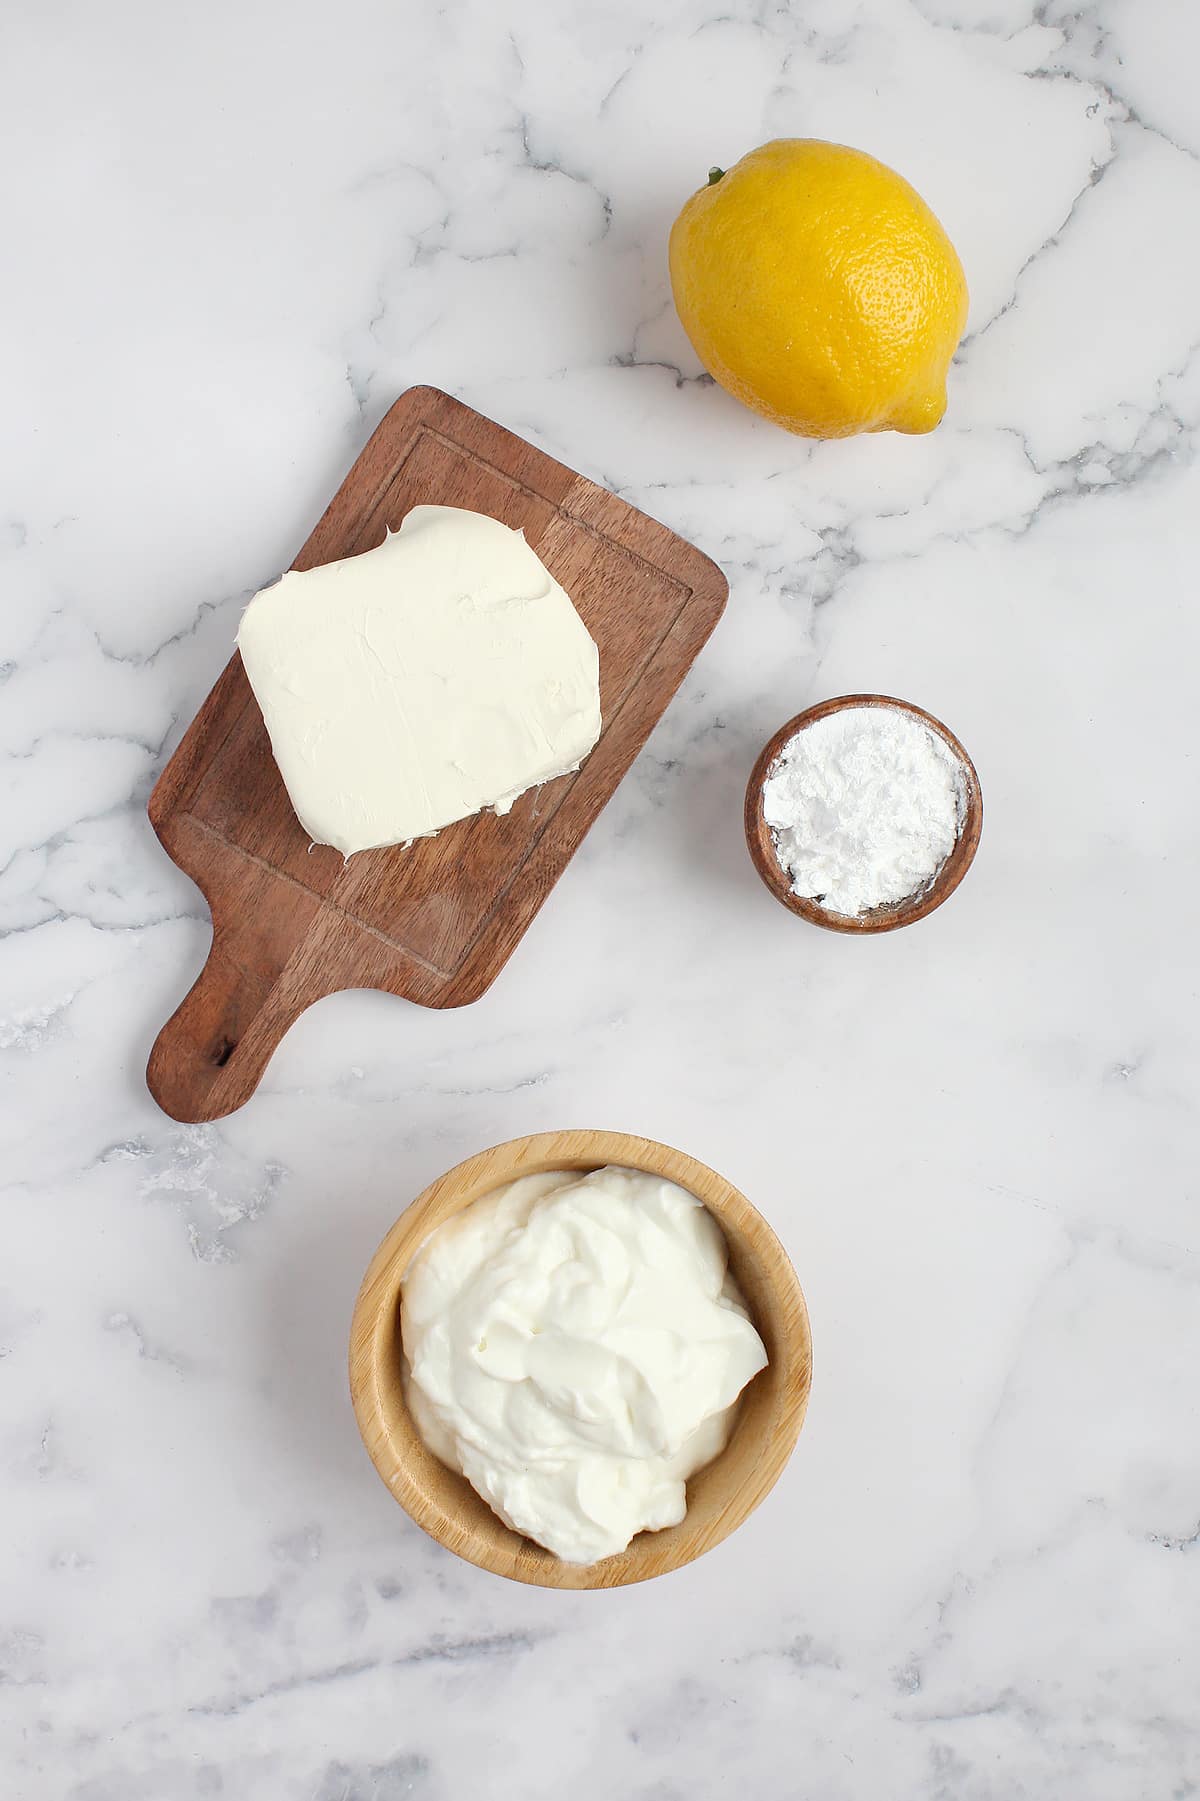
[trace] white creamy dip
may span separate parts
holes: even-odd
[[[685,1517],[685,1480],[719,1453],[729,1438],[739,1393],[768,1359],[727,1266],[726,1242],[714,1218],[683,1188],[644,1172],[608,1167],[591,1173],[553,1172],[521,1178],[466,1208],[427,1239],[403,1278],[401,1315],[409,1405],[421,1436],[443,1463],[462,1472],[505,1523],[572,1563],[590,1563],[622,1551],[637,1532],[674,1525]]]
[[[350,853],[411,840],[489,807],[502,814],[526,790],[576,768],[597,742],[601,727],[598,650],[571,601],[520,533],[485,515],[447,506],[417,506],[375,550],[301,572],[291,572],[250,599],[237,640],[293,809],[313,840]]]

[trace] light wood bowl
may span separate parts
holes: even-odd
[[[745,799],[745,834],[750,855],[763,882],[778,901],[794,913],[828,930],[859,934],[886,932],[917,922],[939,907],[958,887],[974,859],[983,827],[982,793],[977,772],[963,745],[940,720],[911,703],[879,694],[856,694],[831,699],[805,710],[781,726],[763,749],[750,776]],[[964,820],[953,848],[929,887],[900,902],[876,908],[854,917],[831,912],[816,901],[793,893],[788,875],[777,858],[772,833],[763,813],[763,789],[784,747],[798,731],[837,711],[867,706],[885,707],[912,715],[942,739],[962,765],[966,795]]]
[[[805,1415],[811,1379],[811,1339],[804,1297],[788,1257],[766,1221],[735,1188],[705,1165],[674,1149],[641,1137],[601,1131],[561,1131],[520,1138],[471,1157],[424,1190],[390,1230],[368,1267],[354,1310],[350,1349],[350,1386],[355,1413],[366,1448],[393,1496],[431,1537],[466,1560],[499,1575],[545,1587],[591,1590],[638,1582],[680,1567],[708,1551],[741,1524],[772,1488],[792,1452]],[[417,1249],[433,1230],[471,1203],[517,1177],[553,1170],[592,1170],[611,1165],[643,1170],[676,1182],[700,1198],[721,1225],[729,1247],[730,1264],[768,1353],[769,1365],[746,1387],[732,1437],[723,1452],[688,1483],[688,1511],[681,1525],[636,1536],[625,1552],[588,1567],[569,1564],[505,1526],[462,1476],[443,1466],[424,1445],[403,1397],[400,1319],[400,1282]]]

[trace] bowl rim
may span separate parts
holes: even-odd
[[[497,1575],[543,1587],[574,1589],[610,1588],[644,1580],[688,1564],[735,1531],[774,1486],[794,1449],[806,1412],[811,1382],[811,1330],[804,1296],[790,1259],[768,1222],[732,1184],[689,1154],[643,1136],[599,1130],[569,1129],[521,1136],[468,1157],[428,1185],[397,1218],[372,1256],[355,1302],[350,1330],[350,1388],[355,1417],[368,1454],[393,1497],[430,1537],[463,1559]],[[469,1513],[485,1506],[463,1476],[445,1470],[422,1444],[403,1400],[396,1401],[395,1359],[400,1281],[413,1256],[434,1229],[473,1201],[521,1175],[554,1168],[596,1169],[610,1165],[639,1169],[678,1182],[708,1206],[724,1230],[738,1235],[738,1257],[750,1246],[755,1266],[772,1295],[775,1316],[766,1321],[751,1307],[755,1323],[773,1347],[770,1363],[743,1392],[770,1377],[769,1409],[750,1483],[742,1483],[714,1517],[688,1531],[690,1513],[679,1526],[638,1534],[625,1552],[591,1565],[569,1565],[507,1527],[489,1511],[485,1534],[431,1493],[424,1479],[435,1469],[439,1487],[452,1487]],[[403,1443],[396,1442],[388,1412],[403,1419]],[[716,1470],[738,1439],[734,1437],[707,1469]]]
[[[858,935],[886,932],[918,922],[940,907],[958,888],[975,858],[983,828],[983,795],[975,764],[961,742],[940,719],[914,703],[885,694],[863,693],[835,696],[803,710],[775,731],[757,758],[746,786],[744,828],[748,850],[759,876],[773,897],[795,914],[827,930]],[[941,738],[962,765],[966,791],[965,815],[953,848],[928,887],[910,899],[856,916],[834,914],[807,897],[795,894],[776,855],[772,834],[763,812],[763,786],[786,744],[801,730],[836,712],[861,707],[881,707],[913,715]]]

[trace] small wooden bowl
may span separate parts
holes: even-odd
[[[938,719],[911,703],[875,693],[836,697],[803,711],[780,728],[763,749],[750,776],[745,799],[745,834],[751,858],[766,887],[788,910],[828,930],[861,934],[891,931],[924,918],[942,904],[959,885],[974,859],[983,827],[982,794],[977,772],[963,745]],[[777,857],[771,828],[764,817],[762,790],[785,745],[801,730],[836,711],[868,706],[889,708],[912,715],[942,739],[962,765],[966,794],[965,814],[955,845],[929,887],[902,901],[853,916],[836,914],[812,899],[793,893],[788,875]]]
[[[546,1588],[597,1589],[638,1582],[680,1567],[712,1548],[738,1527],[773,1487],[794,1447],[806,1410],[811,1378],[811,1339],[804,1297],[788,1257],[765,1220],[734,1187],[698,1160],[646,1138],[602,1131],[562,1131],[521,1138],[471,1157],[425,1189],[389,1231],[368,1269],[354,1309],[350,1349],[350,1387],[358,1425],[377,1471],[414,1521],[448,1550],[493,1573]],[[462,1476],[443,1466],[424,1445],[412,1421],[403,1393],[399,1285],[414,1254],[433,1230],[469,1204],[517,1177],[553,1170],[592,1170],[610,1165],[643,1170],[676,1182],[700,1198],[721,1225],[729,1246],[730,1264],[768,1352],[769,1365],[747,1386],[732,1437],[723,1452],[688,1483],[688,1511],[679,1526],[637,1535],[624,1553],[587,1567],[569,1564],[505,1526]]]

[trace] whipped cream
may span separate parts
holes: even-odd
[[[239,627],[238,646],[293,808],[311,838],[350,855],[363,849],[411,841],[488,807],[504,814],[525,790],[575,769],[596,743],[601,726],[598,650],[568,596],[519,532],[488,516],[453,507],[417,506],[375,550],[301,572],[290,572],[251,599]]]
[[[550,1172],[521,1178],[472,1204],[426,1239],[403,1278],[401,1316],[409,1407],[421,1436],[440,1461],[461,1472],[506,1524],[572,1563],[591,1563],[624,1550],[635,1533],[676,1525],[686,1514],[686,1479],[723,1450],[732,1429],[739,1394],[768,1358],[729,1270],[724,1234],[703,1205],[683,1188],[644,1172],[609,1167],[590,1173]]]

